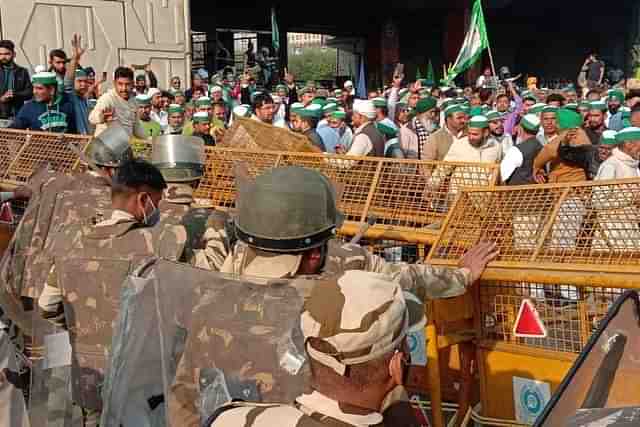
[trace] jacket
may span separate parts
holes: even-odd
[[[558,152],[560,145],[566,143],[562,135],[543,147],[539,154],[535,158],[533,166],[533,172],[535,176],[543,171],[548,162],[550,166],[550,171],[548,175],[548,183],[577,182],[586,181],[587,178],[585,170],[582,166],[573,165],[566,162],[561,159]],[[586,145],[590,144],[590,140],[584,130],[578,129],[577,139],[571,145]]]
[[[26,129],[40,131],[62,133],[77,133],[74,108],[65,94],[59,102],[52,106],[41,102],[33,101],[24,104],[18,113],[14,122],[11,127],[18,129]]]
[[[445,125],[442,128],[430,135],[425,146],[425,151],[422,157],[423,160],[434,160],[443,161],[454,141],[454,137]],[[465,134],[461,134],[457,139],[461,139]]]
[[[0,102],[0,119],[9,119],[15,117],[26,101],[31,99],[33,94],[33,90],[29,74],[26,68],[17,65],[13,62],[13,80],[10,84],[14,93],[14,97],[9,102]],[[7,72],[4,67],[0,67],[0,91],[0,95],[4,94],[8,88],[4,87],[3,83],[5,79],[5,73]]]

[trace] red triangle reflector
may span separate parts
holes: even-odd
[[[0,222],[9,223],[13,223],[14,221],[14,216],[12,210],[12,208],[10,202],[6,202],[1,205],[0,210]]]
[[[543,338],[547,337],[547,331],[533,303],[530,299],[524,299],[520,307],[515,323],[513,331],[514,336],[528,338]]]

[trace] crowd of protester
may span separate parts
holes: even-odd
[[[347,81],[342,88],[320,87],[312,80],[300,87],[291,73],[285,74],[284,81],[269,90],[257,86],[255,77],[248,73],[236,75],[230,67],[211,75],[203,68],[193,73],[190,87],[185,89],[179,76],[173,76],[164,89],[149,66],[117,67],[108,91],[106,72],[98,80],[93,68],[81,66],[84,51],[80,37],[74,34],[71,58],[59,48],[50,52],[48,67],[39,67],[31,77],[26,69],[15,64],[15,48],[10,40],[0,41],[0,119],[3,126],[24,129],[97,135],[116,121],[134,138],[149,139],[162,135],[200,136],[209,147],[220,142],[236,117],[243,117],[304,134],[312,145],[323,152],[355,156],[374,156],[428,160],[500,163],[502,181],[508,184],[520,184],[637,176],[638,151],[635,147],[635,127],[640,125],[640,88],[608,87],[602,84],[604,70],[591,65],[598,62],[585,62],[585,88],[577,88],[572,83],[560,90],[539,89],[535,78],[526,79],[526,87],[520,88],[511,80],[499,81],[488,68],[471,87],[440,86],[422,79],[406,83],[403,76],[395,76],[388,86],[357,99],[353,82]],[[600,166],[613,157],[602,171]]]

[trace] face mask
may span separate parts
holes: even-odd
[[[143,213],[143,219],[142,224],[146,226],[151,227],[158,223],[160,216],[160,212],[153,202],[153,201],[149,195],[149,200],[151,204],[152,208],[151,213],[147,215],[146,210],[146,204]]]

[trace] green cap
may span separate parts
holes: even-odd
[[[147,94],[139,94],[141,95],[137,95],[136,98],[135,98],[138,105],[139,106],[144,106],[151,105],[151,100],[152,98]]]
[[[88,76],[87,72],[83,69],[81,68],[77,68],[75,71],[75,77],[76,79],[80,79],[87,78]]]
[[[612,130],[606,130],[602,133],[601,137],[600,142],[603,145],[617,145],[618,143],[616,139],[617,133],[616,131]]]
[[[327,104],[327,102],[325,98],[317,97],[312,100],[311,105],[318,105],[322,108],[323,107]]]
[[[496,110],[492,110],[486,113],[487,120],[488,119],[490,121],[499,120],[504,118],[504,115]]]
[[[330,103],[336,103],[338,102],[337,98],[333,97],[329,97],[328,99],[327,97],[327,102]]]
[[[212,106],[212,102],[210,98],[208,97],[203,97],[205,96],[198,98],[196,101],[196,107],[201,107]]]
[[[174,97],[183,96],[183,97],[185,96],[183,91],[179,90],[175,90],[171,93],[173,93]]]
[[[581,127],[583,123],[583,119],[581,115],[571,110],[564,108],[560,108],[557,112],[558,129],[560,130],[575,129]]]
[[[49,85],[57,85],[57,80],[55,72],[43,72],[32,75],[32,84]]]
[[[313,104],[313,103],[308,106],[298,111],[297,114],[305,118],[320,118],[322,115],[322,106],[318,104]]]
[[[529,110],[529,112],[533,114],[540,114],[546,106],[546,104],[542,103],[535,103]]]
[[[474,115],[469,121],[469,127],[471,128],[484,129],[488,128],[489,124],[487,117],[482,115]]]
[[[636,127],[628,127],[623,129],[617,133],[616,138],[617,143],[621,143],[631,141],[640,141],[640,128]]]
[[[437,106],[437,100],[433,97],[429,96],[429,97],[422,98],[417,102],[416,107],[416,112],[419,113],[423,113],[433,109]]]
[[[336,89],[334,92],[334,96],[337,98],[341,97],[343,95],[343,91],[340,89]]]
[[[385,98],[379,97],[372,99],[372,101],[374,105],[375,108],[385,108],[387,107],[387,103]]]
[[[237,116],[246,118],[251,117],[251,108],[249,105],[245,105],[243,104],[244,105],[239,105],[233,108],[233,114]]]
[[[447,117],[456,113],[463,112],[464,112],[464,110],[461,105],[456,104],[452,104],[445,108],[444,112],[446,117]]]
[[[382,123],[376,123],[376,126],[379,131],[384,135],[389,138],[394,138],[397,136],[398,130],[390,126],[386,125]]]
[[[455,104],[455,100],[454,100],[451,98],[444,98],[441,104],[441,109],[444,110],[445,110],[450,106]]]
[[[590,104],[592,103],[586,100],[581,100],[578,105],[578,109],[590,109],[591,105]]]
[[[534,93],[530,91],[527,90],[522,93],[522,96],[523,100],[531,100],[537,103],[538,101],[538,100]]]
[[[590,110],[594,110],[598,111],[605,112],[608,110],[607,104],[603,101],[593,101],[592,103],[591,101],[589,106]]]
[[[338,109],[338,105],[335,103],[328,103],[322,108],[322,112],[323,114],[332,113]]]
[[[208,113],[204,112],[198,112],[193,115],[192,120],[195,123],[206,123],[210,122],[210,118]]]
[[[624,92],[620,90],[612,90],[609,95],[609,101],[613,101],[614,100],[623,103],[625,98]]]
[[[181,105],[177,104],[170,104],[168,108],[168,113],[171,114],[180,113],[184,113],[184,109]]]
[[[303,105],[305,104],[298,102],[291,104],[290,111],[292,113],[297,114],[306,107]]]
[[[478,116],[483,115],[483,112],[482,107],[478,106],[473,106],[475,107],[470,108],[469,113],[470,116]]]
[[[565,105],[565,108],[572,110],[577,112],[578,108],[578,104],[576,103],[569,103]]]
[[[281,91],[283,90],[288,93],[288,87],[286,85],[280,84],[276,86],[276,91]]]
[[[331,117],[335,119],[344,120],[346,119],[346,112],[339,110],[331,113]]]
[[[557,113],[559,108],[555,106],[551,105],[547,105],[542,109],[542,113]]]
[[[520,123],[521,127],[527,131],[531,133],[535,134],[539,131],[540,127],[540,118],[535,114],[526,114],[522,119]]]

